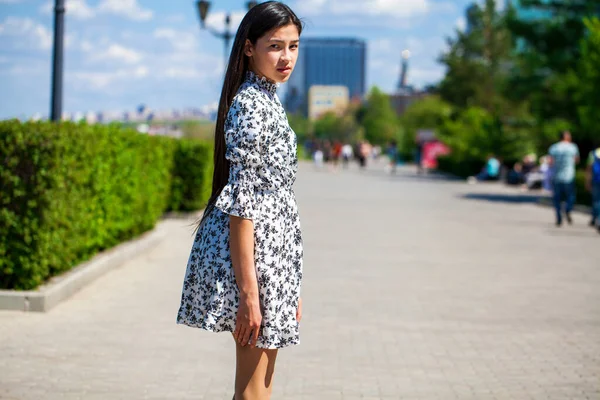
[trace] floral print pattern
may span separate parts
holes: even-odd
[[[269,349],[280,348],[299,343],[299,325],[296,318],[301,286],[303,249],[298,210],[293,189],[298,163],[296,154],[297,139],[288,122],[286,114],[276,94],[277,85],[249,72],[234,99],[228,113],[225,124],[226,156],[230,163],[228,183],[219,195],[214,209],[199,228],[193,244],[184,279],[180,308],[177,317],[177,323],[216,332],[234,332],[239,299],[239,292],[236,282],[229,249],[229,214],[253,220],[255,240],[255,269],[257,274],[262,318],[261,330],[256,347]]]

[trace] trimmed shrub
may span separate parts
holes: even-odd
[[[485,165],[486,160],[477,158],[470,158],[462,160],[458,160],[451,155],[438,157],[438,170],[445,172],[464,178],[477,175]]]
[[[207,142],[187,139],[177,140],[175,147],[173,176],[171,194],[169,205],[170,210],[177,211],[191,211],[203,208],[207,203],[210,197],[212,185],[213,163],[213,146]]]
[[[590,192],[586,189],[585,185],[586,175],[585,171],[581,170],[577,172],[576,179],[577,203],[586,205],[591,206],[592,202],[592,197]]]
[[[0,288],[25,290],[35,288],[50,277],[69,269],[98,252],[152,229],[157,221],[169,207],[188,209],[201,206],[210,183],[206,155],[208,145],[189,142],[179,142],[171,138],[143,135],[131,130],[124,130],[116,125],[93,125],[66,123],[30,122],[24,123],[13,120],[0,122]],[[175,178],[177,195],[171,193],[172,182]],[[187,158],[183,162],[176,157]]]

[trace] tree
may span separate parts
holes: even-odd
[[[600,67],[600,19],[596,18],[587,18],[584,22],[589,32],[581,42],[581,56],[577,71],[578,82],[576,90],[576,94],[577,109],[581,127],[580,137],[588,140],[586,144],[589,148],[599,145],[600,137]]]
[[[299,143],[303,143],[307,139],[310,134],[311,129],[311,125],[309,120],[301,114],[288,114],[288,121],[290,126],[295,133],[297,137]]]
[[[321,139],[338,140],[347,143],[352,143],[362,138],[362,130],[356,119],[357,108],[349,107],[344,113],[340,114],[333,112],[327,112],[314,122],[314,134],[316,138]]]
[[[447,69],[446,75],[439,86],[439,92],[444,100],[461,108],[469,106],[480,106],[493,113],[502,103],[501,88],[506,78],[506,65],[510,57],[511,45],[510,33],[506,27],[505,16],[497,11],[495,0],[486,0],[483,6],[475,3],[468,8],[466,14],[467,28],[464,32],[456,31],[456,38],[448,38],[449,51],[441,56],[440,62],[446,65]]]
[[[512,77],[507,95],[513,99],[529,99],[534,113],[541,121],[557,118],[576,121],[579,113],[573,99],[576,94],[577,80],[575,74],[582,50],[580,44],[586,34],[585,17],[600,14],[600,0],[521,0],[519,10],[511,9],[507,21],[507,25],[515,39],[516,60],[512,73]]]
[[[414,149],[416,132],[421,129],[431,130],[438,132],[440,127],[452,116],[453,110],[452,106],[442,100],[437,96],[429,96],[425,98],[417,101],[409,106],[406,111],[399,119],[403,134],[400,144],[402,153],[409,154]]]
[[[362,123],[365,137],[370,143],[382,145],[392,140],[398,140],[399,128],[397,115],[392,107],[388,96],[382,92],[375,86],[370,92],[367,103],[362,116]]]

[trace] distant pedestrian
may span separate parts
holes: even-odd
[[[211,196],[198,228],[188,261],[177,319],[177,323],[214,332],[230,332],[235,342],[236,366],[234,399],[270,399],[275,365],[278,349],[299,344],[299,325],[302,314],[301,288],[303,247],[297,206],[293,190],[298,162],[296,140],[276,92],[279,84],[289,79],[297,60],[302,23],[289,7],[280,2],[270,1],[254,6],[244,17],[235,36],[224,81],[216,122],[214,170]],[[204,355],[198,357],[197,361],[209,369],[214,361]],[[211,357],[227,358],[223,353],[226,349],[217,349]],[[223,393],[223,389],[214,388],[213,393]]]
[[[324,152],[318,146],[313,155],[313,158],[315,166],[320,169],[323,167],[324,159]]]
[[[485,165],[480,172],[476,177],[476,181],[496,181],[500,179],[500,175],[501,163],[495,155],[491,154],[488,157]],[[469,182],[474,182],[473,177],[469,178]],[[522,164],[520,174],[522,175]]]
[[[398,161],[398,149],[397,142],[393,140],[389,144],[386,150],[387,155],[389,160],[389,169],[392,174],[396,173]]]
[[[562,206],[563,200],[566,204],[564,213],[569,224],[573,224],[571,214],[576,200],[575,173],[576,164],[580,162],[580,156],[578,147],[572,141],[572,137],[570,132],[566,131],[561,133],[559,142],[551,146],[549,150],[550,161],[553,171],[553,177],[552,181],[553,189],[553,200],[556,216],[556,225],[561,227],[563,211]]]
[[[414,161],[417,168],[417,173],[420,174],[424,172],[423,165],[423,153],[425,142],[424,144],[424,139],[417,135],[415,139],[415,146]]]
[[[590,225],[597,228],[600,234],[600,147],[589,153],[587,165],[586,184],[587,190],[591,192],[592,196],[592,218],[590,222]]]
[[[347,143],[342,146],[342,156],[344,169],[345,168],[349,167],[348,166],[349,161],[352,159],[353,155],[354,152],[352,146]]]

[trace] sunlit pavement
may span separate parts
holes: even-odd
[[[417,177],[411,167],[401,168],[395,176],[385,173],[380,164],[365,170],[317,170],[310,164],[302,164],[296,187],[304,233],[305,253],[301,345],[280,351],[272,399],[600,399],[600,235],[587,226],[588,217],[576,213],[573,226],[554,227],[552,210],[535,204],[533,197],[494,185],[474,185],[431,177]],[[192,240],[192,220],[169,220],[169,237],[149,252],[106,275],[47,314],[0,312],[0,399],[231,399],[234,375],[234,346],[229,334],[213,334],[175,324],[183,275]]]

